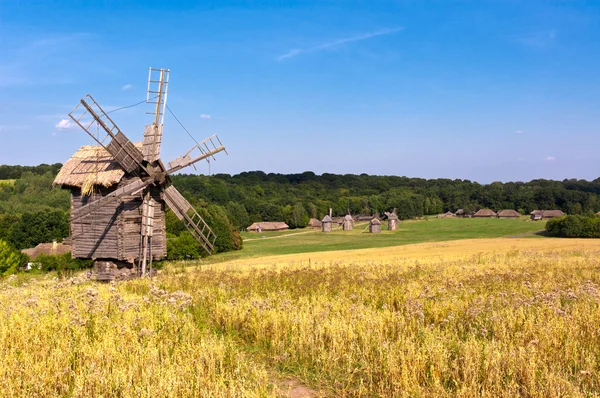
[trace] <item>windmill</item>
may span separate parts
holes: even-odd
[[[387,215],[388,223],[388,230],[397,230],[399,217],[398,219],[396,208],[395,209],[394,207],[393,212],[385,212],[386,217]]]
[[[108,280],[135,275],[145,276],[151,270],[152,260],[163,258],[166,254],[165,209],[167,205],[182,222],[201,247],[210,255],[214,249],[216,235],[205,221],[185,198],[171,184],[170,175],[201,160],[208,160],[221,151],[227,153],[218,136],[214,135],[195,145],[183,155],[168,163],[166,168],[160,157],[160,152],[170,70],[150,68],[146,102],[155,105],[153,123],[144,127],[143,143],[133,144],[94,99],[88,93],[68,116],[100,146],[84,146],[64,164],[53,183],[71,190],[71,213],[70,222],[72,253],[73,257],[95,259],[93,274],[100,280]]]

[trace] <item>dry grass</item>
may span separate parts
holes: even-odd
[[[80,280],[18,279],[0,282],[0,396],[272,396],[283,390],[278,382],[292,376],[324,396],[507,396],[599,396],[600,387],[600,272],[594,241],[509,239],[480,241],[425,244],[387,250],[378,258],[371,249],[341,253],[320,253],[302,257],[271,258],[251,269],[233,270],[234,263],[189,271],[172,265],[153,281],[141,280],[111,285],[98,285]]]

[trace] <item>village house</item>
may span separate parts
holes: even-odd
[[[289,227],[286,223],[282,222],[256,222],[252,224],[247,228],[247,232],[257,232],[257,233],[269,231],[283,231],[289,229]]]
[[[509,209],[504,209],[506,210],[502,210],[497,213],[497,217],[502,219],[506,219],[513,218],[513,219],[520,218],[521,215],[517,211]]]
[[[474,216],[474,217],[481,218],[495,218],[497,215],[493,210],[489,209],[481,209],[475,213]]]

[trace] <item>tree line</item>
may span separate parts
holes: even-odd
[[[527,182],[515,182],[483,184],[462,179],[427,179],[392,176],[317,174],[310,172],[295,174],[280,174],[251,171],[234,175],[218,174],[211,176],[183,174],[172,176],[173,184],[207,220],[219,237],[217,244],[218,252],[241,248],[240,232],[256,221],[284,221],[292,228],[305,227],[311,217],[321,219],[332,207],[334,215],[382,213],[396,208],[400,219],[406,219],[462,209],[468,212],[484,208],[496,210],[513,209],[525,214],[537,209],[559,209],[571,215],[592,215],[600,210],[600,181],[572,180],[557,181],[540,179]],[[0,238],[16,248],[31,247],[39,243],[68,237],[69,191],[51,186],[61,164],[34,166],[0,166],[0,177],[9,177],[0,180]],[[167,216],[167,231],[174,258],[187,258],[201,255],[193,246],[182,224],[168,211]]]

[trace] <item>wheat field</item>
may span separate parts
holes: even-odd
[[[78,276],[69,278],[18,276],[0,281],[0,396],[235,397],[302,396],[344,396],[505,397],[600,396],[600,332],[600,266],[597,241],[545,239],[492,239],[475,241],[442,242],[391,248],[281,256],[196,267],[167,266],[156,278],[101,285]]]

